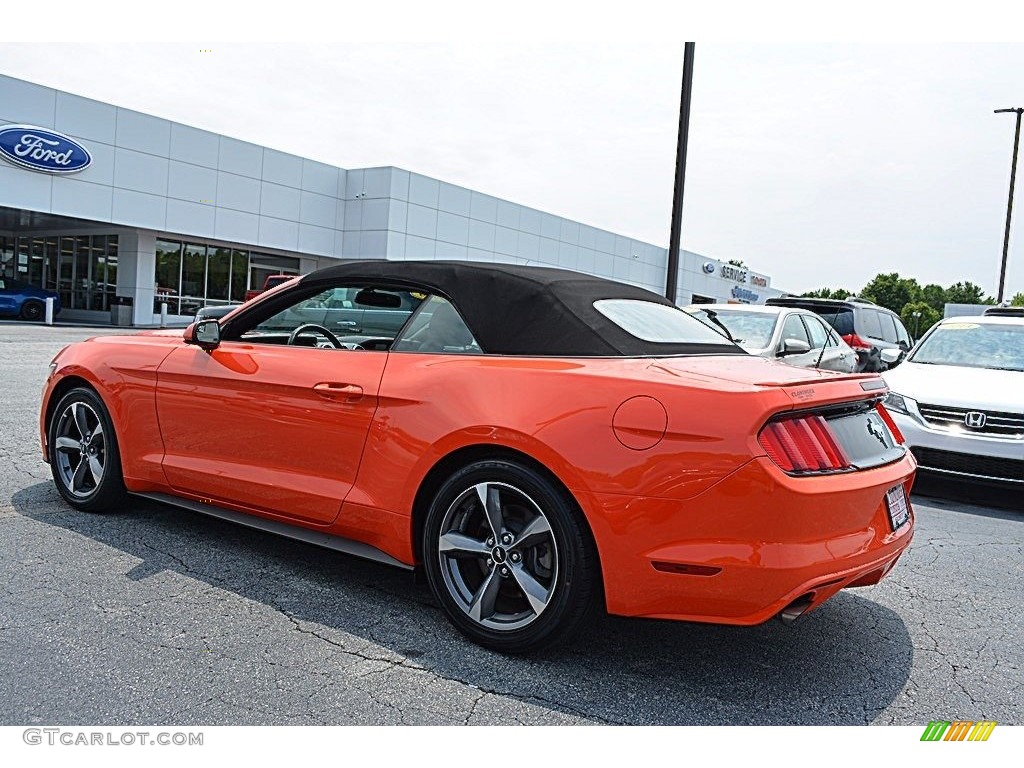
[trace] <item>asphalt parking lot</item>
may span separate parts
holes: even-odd
[[[117,514],[91,515],[74,511],[60,500],[38,448],[37,413],[46,364],[60,347],[93,331],[0,323],[0,381],[5,405],[0,410],[0,724],[587,724],[925,724],[931,719],[991,720],[1019,725],[1024,704],[1022,606],[1024,602],[1024,514],[1020,498],[933,483],[913,499],[918,527],[914,542],[892,575],[879,586],[848,591],[790,627],[774,621],[756,628],[730,628],[608,618],[575,645],[530,658],[507,658],[467,644],[443,617],[424,585],[413,584],[407,573],[138,499]]]

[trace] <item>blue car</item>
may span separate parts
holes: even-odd
[[[16,316],[24,320],[33,321],[39,321],[45,318],[45,303],[47,298],[54,298],[54,317],[60,312],[61,306],[59,297],[57,293],[32,286],[22,281],[7,277],[0,277],[0,316]]]

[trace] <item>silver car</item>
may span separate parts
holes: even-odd
[[[922,469],[952,477],[1020,487],[1024,487],[1024,317],[992,316],[952,317],[939,322],[923,338],[901,366],[882,375],[891,389],[885,403]]]
[[[792,365],[825,369],[849,373],[857,370],[857,353],[839,337],[837,333],[814,312],[796,308],[773,306],[734,304],[700,304],[687,307],[686,311],[728,336],[748,353],[785,362]]]

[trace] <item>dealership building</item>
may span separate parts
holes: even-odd
[[[303,274],[345,258],[452,259],[564,267],[629,282],[663,294],[668,251],[664,248],[395,167],[345,169],[25,81],[0,75],[0,276],[59,292],[64,320],[158,324],[163,304],[170,323],[184,323],[200,306],[237,302],[272,273]],[[686,251],[681,254],[677,294],[679,304],[719,301],[760,302],[778,294],[767,275]]]

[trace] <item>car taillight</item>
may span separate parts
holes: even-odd
[[[874,347],[870,342],[863,339],[855,333],[851,333],[843,336],[843,340],[852,348],[858,351],[869,351]]]
[[[880,416],[892,434],[897,444],[901,445],[905,444],[905,438],[889,412],[881,401],[875,405]]]
[[[786,472],[826,472],[843,471],[851,468],[851,463],[835,438],[826,420],[818,415],[808,415],[769,422],[759,434],[758,441],[771,460]]]

